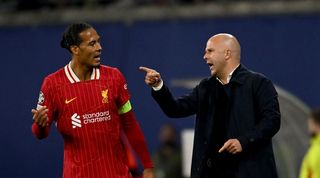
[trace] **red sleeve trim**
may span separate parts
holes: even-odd
[[[47,137],[49,133],[49,126],[47,126],[44,128],[39,126],[38,124],[34,123],[32,125],[32,132],[38,139],[42,139]]]

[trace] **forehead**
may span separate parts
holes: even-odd
[[[206,48],[213,48],[215,45],[214,39],[211,38],[207,41]]]
[[[87,42],[96,40],[100,37],[99,36],[95,29],[91,28],[90,28],[88,29],[87,29],[81,32],[79,35],[83,42]]]
[[[221,48],[223,45],[222,38],[218,36],[213,36],[215,37],[211,37],[207,42],[206,48]]]

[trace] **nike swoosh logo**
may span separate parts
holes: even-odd
[[[65,102],[65,104],[68,104],[76,99],[78,97],[75,97],[69,100],[66,99]]]

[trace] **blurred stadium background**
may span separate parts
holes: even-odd
[[[316,0],[248,0],[244,1],[240,0],[0,0],[0,47],[2,67],[1,71],[2,83],[0,88],[2,121],[0,128],[0,178],[56,178],[61,176],[63,153],[63,141],[53,126],[52,132],[48,139],[39,142],[32,136],[30,128],[32,120],[30,111],[36,104],[41,83],[45,76],[63,66],[71,59],[68,52],[59,47],[60,38],[65,27],[70,23],[84,21],[93,24],[102,37],[103,53],[103,63],[117,67],[125,74],[132,97],[132,102],[136,115],[145,134],[150,152],[154,152],[158,146],[158,130],[163,123],[171,123],[180,131],[193,128],[193,118],[178,120],[168,119],[160,110],[150,96],[150,89],[144,83],[144,74],[138,71],[138,67],[142,65],[152,67],[161,72],[165,81],[172,89],[176,96],[186,93],[201,79],[210,75],[209,71],[202,58],[206,40],[215,33],[226,32],[234,34],[242,45],[242,63],[251,69],[263,73],[275,83],[279,94],[282,116],[282,128],[275,138],[274,143],[280,178],[297,178],[301,160],[308,146],[309,140],[307,132],[306,118],[310,109],[319,106],[320,96],[319,91],[320,83],[318,79],[320,62],[319,46],[320,42],[320,1]]]

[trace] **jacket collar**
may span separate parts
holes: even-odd
[[[240,64],[236,70],[234,72],[230,81],[230,83],[234,83],[243,84],[245,82],[246,78],[247,75],[249,71],[244,65]]]
[[[245,82],[247,75],[249,71],[244,65],[240,64],[235,70],[232,75],[232,77],[230,81],[228,82],[231,83],[236,83],[241,85]],[[209,82],[211,83],[220,82],[215,78],[217,77],[212,76],[209,78]]]

